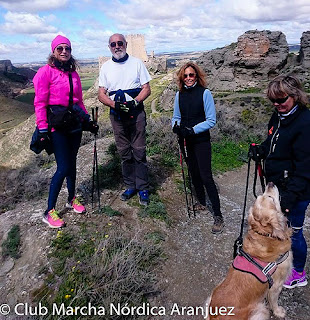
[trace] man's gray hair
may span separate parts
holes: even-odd
[[[111,38],[116,35],[121,36],[123,39],[125,43],[127,43],[126,39],[124,35],[119,33],[114,33],[116,34],[112,34],[109,38],[109,45],[111,41]]]

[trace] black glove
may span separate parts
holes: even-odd
[[[118,112],[123,112],[127,113],[130,111],[130,107],[127,104],[127,102],[122,102],[116,101],[115,104],[115,110]]]
[[[133,110],[137,108],[140,103],[135,100],[133,100],[125,102],[126,106],[128,106],[130,110]]]
[[[180,129],[180,134],[185,138],[195,134],[195,133],[192,127],[189,127],[183,126],[181,124]]]
[[[93,121],[89,121],[84,123],[83,124],[83,131],[88,131],[96,135],[98,132],[99,128],[98,124]]]
[[[253,143],[251,143],[249,149],[248,157],[251,159],[253,159],[255,162],[258,161],[262,160],[264,158],[264,154],[265,154],[263,146]]]
[[[47,145],[48,145],[50,141],[49,137],[48,132],[43,132],[39,131],[38,136],[38,145],[43,148],[44,150]]]
[[[180,135],[181,134],[180,129],[180,127],[177,123],[176,121],[175,123],[172,130],[174,131],[172,132],[178,135]]]

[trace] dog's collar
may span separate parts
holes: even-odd
[[[284,241],[278,237],[271,235],[273,234],[267,233],[262,233],[252,229],[254,232],[262,236],[267,237],[268,237],[279,240],[280,241]]]

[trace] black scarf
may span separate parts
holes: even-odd
[[[129,55],[126,53],[124,57],[119,59],[117,59],[113,56],[112,55],[112,60],[117,63],[120,63],[126,61],[128,59]]]

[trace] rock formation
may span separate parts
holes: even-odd
[[[285,35],[279,31],[248,31],[239,37],[237,42],[223,48],[211,50],[200,57],[196,62],[206,71],[211,89],[224,90],[236,90],[251,87],[260,87],[262,81],[268,81],[281,72],[287,62],[289,50]]]
[[[147,68],[152,74],[163,73],[167,71],[167,58],[163,56],[164,57],[157,57],[153,55],[149,57],[147,62],[145,62],[145,64]]]
[[[11,98],[17,95],[34,76],[37,72],[29,68],[17,68],[13,66],[10,60],[0,60],[0,95]]]
[[[299,53],[299,57],[298,59],[304,68],[309,69],[310,69],[310,31],[305,31],[307,32],[303,32],[301,39],[301,45]]]

